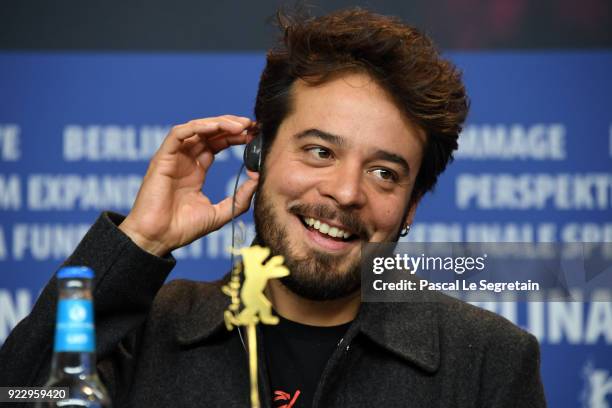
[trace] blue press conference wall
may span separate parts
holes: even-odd
[[[71,250],[102,209],[127,213],[151,155],[171,125],[192,119],[229,113],[251,116],[257,84],[264,61],[262,54],[38,54],[0,53],[0,343],[4,340],[14,325],[28,313],[41,287]],[[473,105],[457,158],[441,179],[435,192],[421,203],[410,240],[531,241],[612,241],[612,104],[612,52],[487,53],[455,53],[448,55],[463,71]],[[550,407],[604,407],[612,401],[612,304],[586,300],[572,303],[548,302],[524,304],[511,303],[483,304],[537,335],[541,343],[543,376]],[[179,263],[171,277],[211,280],[228,271],[229,228],[225,228],[176,253]],[[240,164],[241,152],[239,147],[218,157],[204,190],[216,201],[227,195]],[[252,234],[251,215],[244,216],[248,235]]]

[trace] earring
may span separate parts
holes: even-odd
[[[400,236],[403,237],[407,236],[410,230],[411,225],[407,225],[403,227],[400,233]]]

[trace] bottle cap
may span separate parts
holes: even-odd
[[[88,267],[82,266],[67,266],[61,268],[57,273],[57,278],[60,279],[76,278],[76,279],[80,278],[85,279],[93,279],[94,273],[92,269]]]

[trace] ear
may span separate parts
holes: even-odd
[[[406,214],[404,218],[404,222],[402,226],[403,227],[407,225],[412,225],[414,217],[415,217],[416,211],[422,197],[423,196],[418,196],[412,203],[408,209]]]

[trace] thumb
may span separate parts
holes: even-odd
[[[232,220],[232,204],[235,203],[234,212],[234,217],[236,217],[247,211],[250,205],[253,196],[258,186],[258,180],[250,179],[241,184],[235,195],[227,197],[223,200],[213,206],[215,209],[215,219],[213,227],[213,230],[217,230]]]

